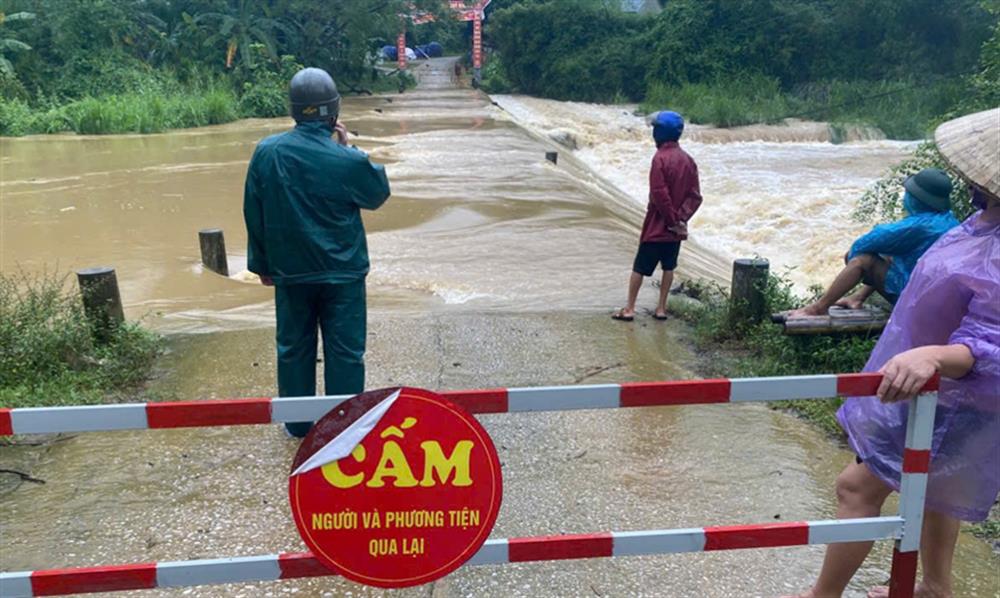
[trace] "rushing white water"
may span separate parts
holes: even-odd
[[[718,129],[689,124],[681,145],[698,162],[704,203],[691,222],[692,239],[726,258],[761,256],[770,259],[775,273],[790,270],[789,277],[799,287],[826,283],[842,265],[842,257],[853,239],[869,227],[851,219],[849,215],[865,188],[913,149],[913,143],[871,139],[871,131],[849,131],[848,139],[870,139],[833,145],[827,124],[810,122],[791,122],[785,125]],[[626,193],[642,206],[646,205],[648,168],[654,149],[646,119],[634,114],[634,106],[614,106],[554,101],[527,97],[498,95],[492,98],[514,121],[561,144],[606,180]]]

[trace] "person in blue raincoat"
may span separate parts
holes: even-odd
[[[248,270],[259,275],[263,284],[275,288],[279,396],[315,396],[318,330],[323,335],[325,394],[354,394],[364,391],[366,328],[366,276],[369,270],[367,244],[360,209],[377,210],[391,194],[384,168],[371,162],[366,154],[348,145],[346,128],[337,121],[341,98],[330,75],[319,68],[305,68],[292,77],[290,88],[291,113],[296,122],[295,129],[266,138],[259,143],[250,162],[245,185],[244,216],[248,234]],[[310,421],[285,424],[290,435],[303,438],[309,431]]]
[[[920,257],[945,233],[959,224],[950,210],[951,179],[940,169],[927,168],[905,180],[903,203],[907,216],[897,222],[879,225],[855,241],[845,257],[846,266],[838,275],[827,291],[814,303],[789,313],[786,318],[826,315],[830,307],[836,305],[859,310],[867,298],[877,290],[891,305],[896,303]],[[860,281],[865,285],[857,294],[844,298]]]

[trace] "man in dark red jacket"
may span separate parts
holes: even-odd
[[[675,112],[662,111],[653,118],[653,135],[657,148],[651,167],[649,201],[638,250],[629,283],[627,305],[612,315],[615,320],[630,321],[634,320],[636,299],[644,277],[653,275],[657,263],[661,264],[663,272],[658,304],[653,314],[656,320],[667,320],[666,305],[681,244],[687,237],[687,223],[702,203],[696,162],[677,144],[685,125],[682,117]]]

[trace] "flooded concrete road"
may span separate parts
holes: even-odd
[[[372,257],[368,387],[407,385],[441,389],[612,382],[690,377],[695,363],[680,327],[643,318],[625,326],[606,315],[621,299],[638,229],[630,207],[571,162],[555,167],[543,161],[546,146],[499,115],[484,96],[452,85],[447,61],[424,66],[423,87],[398,97],[350,100],[344,120],[376,158],[387,163],[395,195],[382,211],[367,215]],[[152,394],[174,399],[273,395],[275,381],[272,294],[244,273],[225,280],[197,268],[196,230],[207,225],[225,227],[234,264],[242,253],[241,190],[245,163],[256,140],[288,123],[266,121],[150,137],[21,140],[4,146],[4,163],[18,178],[4,178],[4,267],[112,263],[118,266],[131,317],[150,312],[148,323],[172,335]],[[834,477],[853,456],[793,417],[754,405],[482,416],[504,463],[505,496],[494,537],[832,518]],[[0,498],[0,565],[4,571],[74,566],[255,555],[304,549],[287,509],[286,476],[297,445],[278,425],[80,435],[41,448],[28,446],[0,449],[0,467],[26,467],[46,485],[25,484]],[[822,547],[462,568],[439,583],[392,594],[410,596],[772,596],[806,587],[820,567]],[[335,578],[137,592],[136,596],[372,596],[385,594]],[[960,596],[992,596],[1000,592],[995,559],[985,544],[963,533],[955,569]],[[852,597],[888,576],[890,545],[882,542],[850,588]],[[45,153],[32,143],[63,153],[67,181],[41,182]],[[691,251],[692,272],[725,272],[710,252]],[[105,145],[110,153],[101,166],[90,153],[61,148]],[[652,303],[655,291],[646,288],[641,301]]]

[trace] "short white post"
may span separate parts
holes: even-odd
[[[918,560],[929,470],[937,397],[936,393],[921,395],[910,402],[900,485],[900,517],[904,519],[903,531],[894,548],[890,581],[890,598],[914,598]]]

